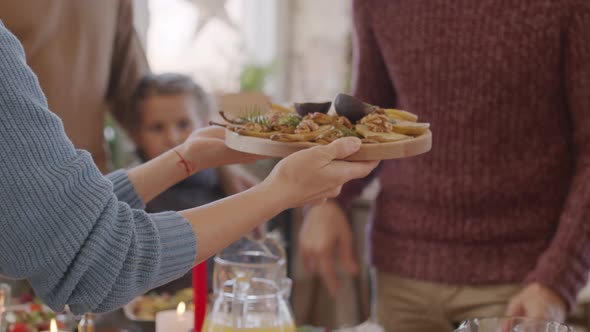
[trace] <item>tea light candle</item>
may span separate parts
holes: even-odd
[[[66,331],[58,330],[57,322],[56,319],[51,319],[50,326],[50,330],[48,331],[40,331],[43,332],[68,332]]]
[[[186,311],[186,305],[184,302],[180,302],[178,306],[176,311],[172,310],[161,311],[156,314],[156,332],[168,332],[172,331],[179,332],[187,332],[193,329],[194,319],[194,313]]]

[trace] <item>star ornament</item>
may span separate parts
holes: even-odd
[[[197,25],[195,28],[195,36],[197,36],[208,23],[213,19],[217,19],[224,23],[234,31],[238,31],[239,30],[235,23],[231,19],[227,11],[226,6],[228,0],[185,0],[192,4],[197,9],[198,13]]]

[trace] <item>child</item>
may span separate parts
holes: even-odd
[[[212,108],[212,104],[207,93],[188,76],[174,73],[148,75],[141,80],[132,99],[130,123],[126,125],[137,148],[138,155],[144,162],[155,158],[185,141],[194,130],[207,125]],[[153,213],[173,210],[179,211],[209,203],[248,188],[256,184],[257,179],[238,168],[225,168],[219,169],[208,169],[197,173],[172,187],[158,196],[147,204],[146,211]],[[161,292],[174,292],[184,288],[191,287],[191,274],[189,273],[182,278],[156,289]]]

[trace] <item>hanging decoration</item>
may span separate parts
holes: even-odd
[[[193,4],[196,8],[198,12],[198,16],[197,25],[195,28],[195,38],[199,34],[206,25],[214,19],[218,19],[225,24],[231,29],[237,32],[239,29],[236,24],[231,18],[228,13],[226,6],[228,0],[186,0]]]

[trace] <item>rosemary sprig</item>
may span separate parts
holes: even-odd
[[[279,125],[283,126],[296,127],[298,126],[301,121],[301,118],[298,117],[293,115],[286,115],[279,118]]]
[[[344,126],[340,126],[335,129],[339,130],[345,137],[351,136],[358,137],[360,136],[355,131]]]
[[[239,120],[243,123],[255,123],[267,127],[271,127],[271,123],[265,115],[265,112],[256,106],[247,106],[244,111],[242,116],[239,117]]]
[[[253,113],[245,115],[239,118],[241,122],[246,123],[255,123],[261,125],[261,126],[270,127],[270,123],[268,119],[265,115],[257,113]]]

